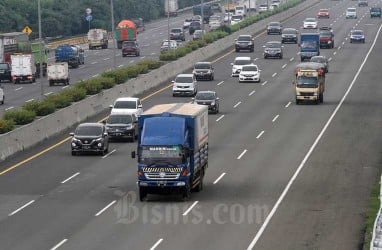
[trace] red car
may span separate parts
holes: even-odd
[[[317,15],[318,18],[328,18],[330,17],[329,12],[329,10],[327,9],[320,9]]]

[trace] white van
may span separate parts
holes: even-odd
[[[110,115],[111,114],[134,114],[138,117],[139,116],[143,113],[143,108],[140,99],[135,97],[120,97],[122,98],[117,98],[113,105],[110,105],[111,111]]]
[[[243,15],[241,16],[245,17],[247,13],[247,9],[245,5],[243,6],[236,6],[235,9],[235,15]]]

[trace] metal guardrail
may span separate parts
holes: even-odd
[[[52,42],[47,44],[47,46],[51,49],[55,49],[60,45],[66,44],[75,45],[84,44],[88,42],[87,36],[82,36],[84,37],[79,37],[66,39]]]

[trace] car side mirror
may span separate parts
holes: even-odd
[[[109,108],[113,108],[113,105],[109,105]]]
[[[220,100],[219,96],[218,98],[217,96],[216,100]]]
[[[193,102],[195,99],[195,98],[191,98]]]
[[[135,158],[136,157],[136,153],[137,152],[133,151],[131,153],[131,158]]]
[[[233,66],[235,64],[231,63],[229,64]]]
[[[74,136],[74,132],[70,132],[69,134],[70,136]]]
[[[175,81],[173,80],[170,82],[175,83]]]
[[[108,136],[108,134],[109,133],[105,132],[103,134],[104,137]]]
[[[265,48],[267,46],[264,45],[261,47]]]
[[[138,108],[142,108],[143,106],[142,105],[138,105]]]
[[[237,41],[237,39],[234,40]]]

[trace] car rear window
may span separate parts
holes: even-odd
[[[244,65],[252,63],[251,62],[251,60],[243,59],[239,59],[234,61],[236,62],[233,64],[238,65]]]
[[[75,134],[81,136],[97,136],[102,134],[102,127],[98,126],[81,126],[76,129]]]
[[[114,106],[114,108],[119,109],[136,109],[137,107],[136,105],[136,101],[117,101]]]
[[[175,82],[180,83],[191,83],[193,82],[193,78],[191,77],[187,77],[184,76],[180,77],[176,77],[176,78]]]
[[[132,116],[130,115],[112,115],[108,117],[107,123],[112,124],[127,124],[132,123]]]
[[[196,64],[194,68],[197,69],[210,69],[211,67],[211,65],[206,63],[200,63]]]

